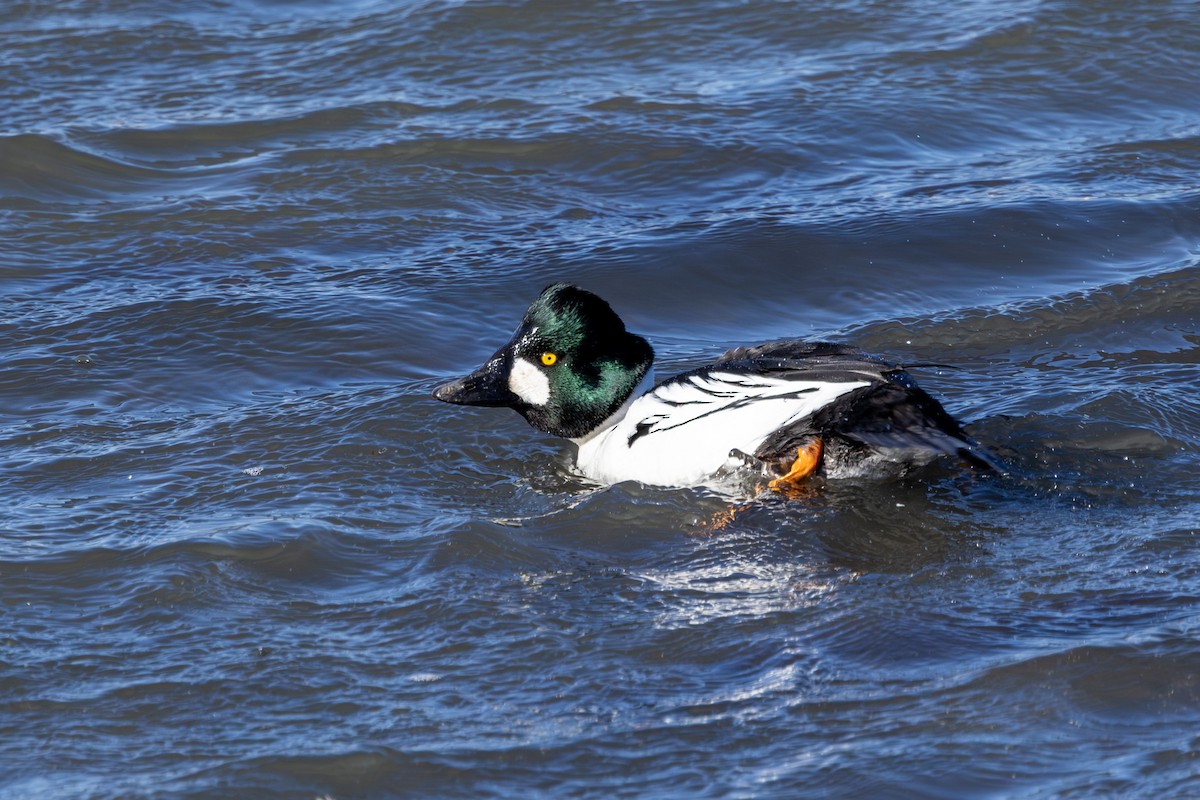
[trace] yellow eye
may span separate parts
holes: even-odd
[[[552,352],[546,352],[541,355],[541,362],[546,366],[553,366],[557,361],[557,355]]]

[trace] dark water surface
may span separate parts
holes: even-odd
[[[0,798],[704,797],[1179,798],[1200,796],[1200,18],[1193,2],[457,2],[225,0],[15,0],[0,7]],[[660,375],[733,346],[792,335],[839,339],[899,360],[953,364],[916,373],[979,438],[1014,465],[1013,476],[971,480],[946,467],[900,482],[818,484],[808,498],[767,500],[714,527],[724,502],[701,491],[591,487],[571,474],[569,448],[532,431],[513,413],[435,405],[428,390],[489,356],[542,286],[565,278],[600,293],[658,347]]]

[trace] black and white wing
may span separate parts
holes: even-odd
[[[631,446],[643,437],[655,437],[673,431],[685,432],[689,435],[732,442],[731,447],[752,451],[768,436],[781,428],[793,425],[809,417],[841,396],[870,384],[871,375],[841,371],[834,380],[831,373],[781,368],[756,362],[724,362],[679,375],[660,384],[640,399],[628,416],[635,421],[627,443]]]
[[[840,437],[878,452],[889,453],[898,460],[911,459],[918,462],[922,454],[956,455],[979,467],[1003,472],[1002,465],[967,435],[958,422],[901,367],[868,355],[850,346],[827,343],[809,343],[791,340],[732,350],[722,358],[734,361],[750,360],[766,368],[799,369],[809,374],[836,376],[861,375],[874,377],[868,385],[838,397],[835,401],[794,425],[778,430],[762,442],[754,456],[770,463],[790,463],[798,447],[813,436]]]

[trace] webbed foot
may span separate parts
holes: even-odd
[[[773,490],[784,492],[797,488],[818,469],[821,463],[824,447],[822,438],[814,436],[797,449],[797,457],[787,473],[770,481],[768,485]]]

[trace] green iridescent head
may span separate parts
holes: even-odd
[[[433,394],[436,399],[457,404],[511,407],[526,418],[531,425],[549,434],[571,438],[584,437],[620,408],[649,371],[653,360],[653,350],[644,338],[626,331],[624,324],[606,302],[594,294],[563,282],[547,287],[526,312],[512,339],[476,371],[461,379],[438,387]]]

